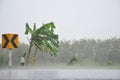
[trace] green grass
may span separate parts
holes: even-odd
[[[105,64],[107,65],[102,65],[93,63],[89,64],[80,64],[76,63],[71,65],[62,63],[60,64],[37,64],[32,66],[32,65],[27,66],[27,69],[120,69],[120,64],[115,64],[109,65]],[[13,64],[12,69],[22,69],[23,67],[19,65],[20,66],[16,66],[14,65]],[[4,67],[0,69],[6,69],[10,67]]]
[[[108,65],[97,65],[99,64],[90,65],[76,64],[71,65],[65,64],[47,64],[45,65],[41,65],[29,66],[26,68],[31,68],[36,69],[34,68],[38,69],[36,68],[45,69],[120,69],[120,64]]]

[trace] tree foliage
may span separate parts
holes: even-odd
[[[44,24],[39,28],[37,30],[35,22],[32,30],[27,22],[26,25],[26,29],[25,33],[26,35],[30,34],[31,35],[30,42],[29,41],[30,46],[28,51],[27,58],[26,62],[28,63],[29,58],[31,50],[31,49],[34,45],[36,49],[35,50],[33,58],[33,63],[34,65],[36,54],[38,49],[43,52],[47,52],[48,53],[52,56],[56,56],[57,54],[56,53],[58,49],[59,46],[58,35],[54,33],[55,26],[53,22],[48,23]]]
[[[75,57],[77,56],[73,56],[73,58],[72,56],[68,64],[70,64],[70,65],[74,63],[74,62],[78,62],[77,58]]]
[[[49,67],[49,64],[54,65],[52,66],[59,65],[68,64],[70,61],[72,57],[76,55],[77,61],[78,61],[77,64],[84,66],[87,64],[88,66],[93,64],[94,62],[97,65],[103,66],[106,65],[110,66],[114,66],[119,65],[116,67],[120,67],[120,38],[113,38],[109,39],[103,40],[88,39],[84,39],[69,41],[64,41],[66,40],[60,41],[58,50],[56,54],[58,55],[56,57],[46,54],[46,52],[42,52],[38,49],[36,53],[36,62],[35,66],[41,66],[48,65]],[[28,50],[30,45],[22,43],[20,43],[18,48],[12,50],[13,56],[12,54],[13,60],[13,67],[16,66],[20,66],[20,60],[23,55],[24,55],[25,51],[27,51]],[[8,65],[9,58],[8,57],[8,50],[4,49],[3,50],[1,46],[0,51],[0,55],[1,53],[4,57],[3,63],[2,67],[7,67]],[[32,58],[33,59],[34,53],[36,50],[36,46],[32,46],[30,59]],[[30,62],[31,64],[32,60],[30,60]]]

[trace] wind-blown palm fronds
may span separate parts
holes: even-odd
[[[26,23],[26,29],[25,34],[28,35],[30,33],[31,36],[29,44],[30,44],[29,49],[27,55],[26,63],[30,62],[29,61],[29,58],[31,50],[31,49],[34,45],[36,47],[33,58],[33,64],[35,62],[35,58],[37,51],[37,49],[41,50],[43,52],[51,53],[50,54],[52,57],[53,55],[56,56],[57,54],[56,53],[59,46],[58,35],[57,36],[54,32],[55,26],[53,22],[51,22],[49,23],[44,24],[39,28],[37,30],[35,22],[32,30],[31,28],[30,28],[28,23]]]

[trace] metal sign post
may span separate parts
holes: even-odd
[[[18,34],[15,34],[10,33],[6,34],[2,34],[2,48],[8,48],[9,50],[9,55],[8,53],[9,59],[9,61],[8,66],[11,67],[12,67],[12,49],[14,48],[18,48],[18,42],[19,44],[18,38]]]
[[[10,47],[9,52],[9,63],[8,65],[11,69],[12,65],[12,49]]]

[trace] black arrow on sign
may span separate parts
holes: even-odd
[[[6,48],[9,42],[9,40],[6,34],[4,34],[3,37],[6,41],[3,47],[4,48]]]
[[[12,44],[14,47],[15,48],[17,48],[17,46],[14,41],[16,39],[17,35],[14,35],[11,40],[10,40]]]

